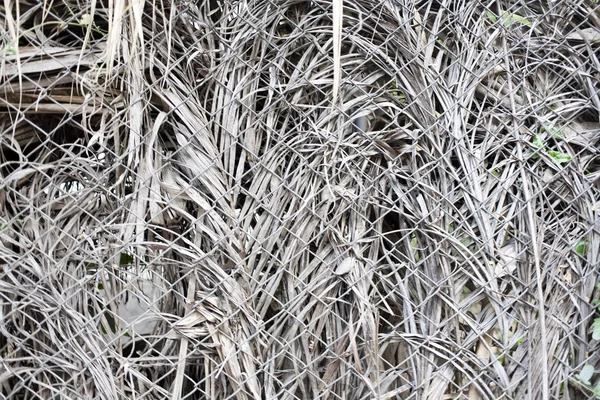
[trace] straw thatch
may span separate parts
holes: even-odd
[[[283,0],[175,2],[112,1],[5,2],[1,7],[0,121],[0,388],[6,398],[285,399],[575,399],[593,396],[594,377],[586,373],[598,365],[597,342],[593,330],[600,250],[599,143],[600,12],[595,1],[313,1]]]

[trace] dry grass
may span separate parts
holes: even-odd
[[[597,343],[591,336],[600,252],[599,140],[600,13],[594,1],[529,2],[421,1],[354,1],[152,2],[6,2],[2,6],[0,84],[0,387],[7,398],[413,399],[580,398],[590,394],[575,377],[584,364],[598,365]]]

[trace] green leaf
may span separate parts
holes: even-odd
[[[134,264],[134,259],[132,255],[127,253],[121,253],[120,258],[119,264],[122,265],[130,265]]]
[[[586,255],[588,248],[587,240],[584,238],[578,241],[574,249],[577,254],[583,257]]]
[[[548,150],[548,155],[553,158],[555,162],[560,163],[565,163],[570,161],[571,160],[571,156],[567,154],[556,151],[550,150],[549,152]]]
[[[516,343],[517,345],[521,345],[524,341],[525,340],[525,336],[521,336],[517,341]]]
[[[592,325],[593,329],[592,334],[592,338],[595,340],[600,340],[600,318],[596,318],[593,323]]]
[[[591,379],[594,373],[594,368],[591,364],[586,364],[582,369],[578,375],[576,377],[583,383],[587,385],[591,385],[590,379]]]
[[[80,25],[84,26],[88,26],[91,22],[91,15],[87,13],[86,13],[82,15],[78,22],[79,22]]]
[[[532,140],[533,147],[534,146],[538,148],[543,148],[545,144],[544,140],[541,136],[537,135],[535,135]]]
[[[98,264],[96,263],[88,263],[86,266],[86,270],[88,274],[93,274],[97,272],[98,270]]]
[[[418,246],[418,240],[416,236],[417,235],[412,235],[410,242],[411,247],[414,249],[416,249]]]
[[[596,399],[600,399],[600,384],[597,384],[592,390],[592,392],[596,398]]]
[[[460,238],[460,242],[467,248],[473,244],[473,239],[468,236],[464,236]]]
[[[508,27],[514,24],[519,24],[527,27],[533,30],[533,25],[528,19],[521,15],[512,13],[506,11],[501,14],[501,20],[504,26]],[[498,21],[498,16],[490,11],[487,11],[486,14],[487,18],[494,23]],[[538,33],[542,32],[538,29],[534,30]]]
[[[530,28],[532,28],[532,23],[524,17],[520,15],[516,14],[512,14],[507,12],[504,12],[502,16],[503,21],[505,26],[510,26],[513,22],[516,23],[524,25]]]
[[[404,94],[400,92],[396,91],[394,91],[393,93],[392,91],[392,95],[398,102],[403,103],[407,102],[406,101],[406,98]]]
[[[411,248],[414,250],[414,257],[415,261],[419,261],[420,260],[420,256],[418,252],[418,239],[416,235],[414,235],[411,237],[410,244]]]
[[[564,136],[561,130],[556,127],[557,126],[549,122],[546,122],[542,128],[542,131],[545,131],[549,133],[555,138],[561,139],[565,137]]]

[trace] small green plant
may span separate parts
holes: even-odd
[[[392,82],[391,85],[392,90],[391,93],[392,97],[397,101],[403,105],[406,101],[406,97],[404,93],[398,89],[398,86],[394,83],[396,82]]]
[[[540,151],[546,154],[557,164],[561,164],[569,162],[572,158],[569,154],[560,152],[559,151],[547,149],[546,142],[543,135],[534,135],[531,142],[534,147],[540,149]],[[562,138],[562,133],[552,125],[552,131],[548,131],[547,129],[543,128],[542,129],[543,132],[548,132],[552,133],[552,136],[556,138]],[[532,158],[537,159],[537,154],[534,154]]]
[[[586,254],[588,249],[588,243],[586,238],[581,238],[576,244],[574,248],[575,253],[584,258]]]
[[[543,138],[539,135],[535,135],[532,140],[532,143],[534,147],[542,149],[545,145],[545,142]]]
[[[79,25],[84,26],[88,26],[89,24],[93,22],[92,19],[91,15],[87,13],[86,13],[82,15],[78,20]]]
[[[575,377],[578,383],[584,388],[593,394],[595,398],[600,400],[600,382],[594,386],[591,382],[593,375],[596,372],[594,366],[590,364],[585,364],[581,370]],[[592,338],[595,340],[600,340],[600,318],[595,318],[592,324]],[[575,252],[583,256],[587,250],[587,242],[585,239],[581,239],[575,247]],[[593,303],[600,312],[600,299],[595,299]],[[600,283],[596,286],[599,291],[600,289]]]
[[[514,24],[517,24],[525,26],[533,30],[533,24],[526,18],[518,14],[514,13],[510,13],[507,11],[501,12],[500,17],[490,11],[487,11],[486,14],[489,20],[495,23],[500,20],[505,27],[509,27]],[[541,33],[540,29],[535,29],[536,33]]]
[[[526,18],[524,16],[506,11],[501,12],[499,16],[490,11],[488,11],[485,13],[489,20],[495,23],[500,20],[504,26],[508,28],[512,25],[522,25],[528,27],[529,29],[533,29],[533,24]],[[535,29],[535,32],[542,33],[539,29]]]
[[[593,328],[592,333],[592,338],[595,340],[600,340],[600,318],[596,318],[594,321],[594,323],[592,325]]]
[[[6,54],[11,55],[15,55],[17,52],[15,46],[11,44],[6,44],[5,47]]]
[[[576,375],[577,380],[582,386],[593,394],[596,399],[600,399],[600,384],[595,385],[597,386],[592,386],[591,379],[595,371],[594,367],[590,364],[586,364],[582,369],[579,374]]]
[[[600,340],[600,318],[595,318],[593,323],[592,326],[592,338],[595,340]],[[597,309],[598,310],[600,311],[600,299],[594,299],[593,303]],[[597,285],[597,289],[600,290],[600,283],[598,284]]]
[[[420,256],[418,251],[418,247],[419,245],[417,236],[414,233],[411,237],[410,241],[410,245],[413,252],[414,260],[418,262],[420,260]]]
[[[564,137],[563,133],[562,132],[557,126],[549,122],[545,122],[547,123],[544,123],[542,128],[542,132],[547,132],[557,139],[563,139]]]
[[[571,156],[569,154],[563,153],[557,151],[549,150],[547,153],[555,162],[560,164],[569,162],[571,160]]]

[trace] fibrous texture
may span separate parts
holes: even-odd
[[[593,395],[600,321],[595,322],[600,244],[599,140],[600,14],[595,1],[302,1],[298,0],[208,1],[10,2],[2,4],[0,95],[0,388],[7,398],[265,399],[577,399]]]

